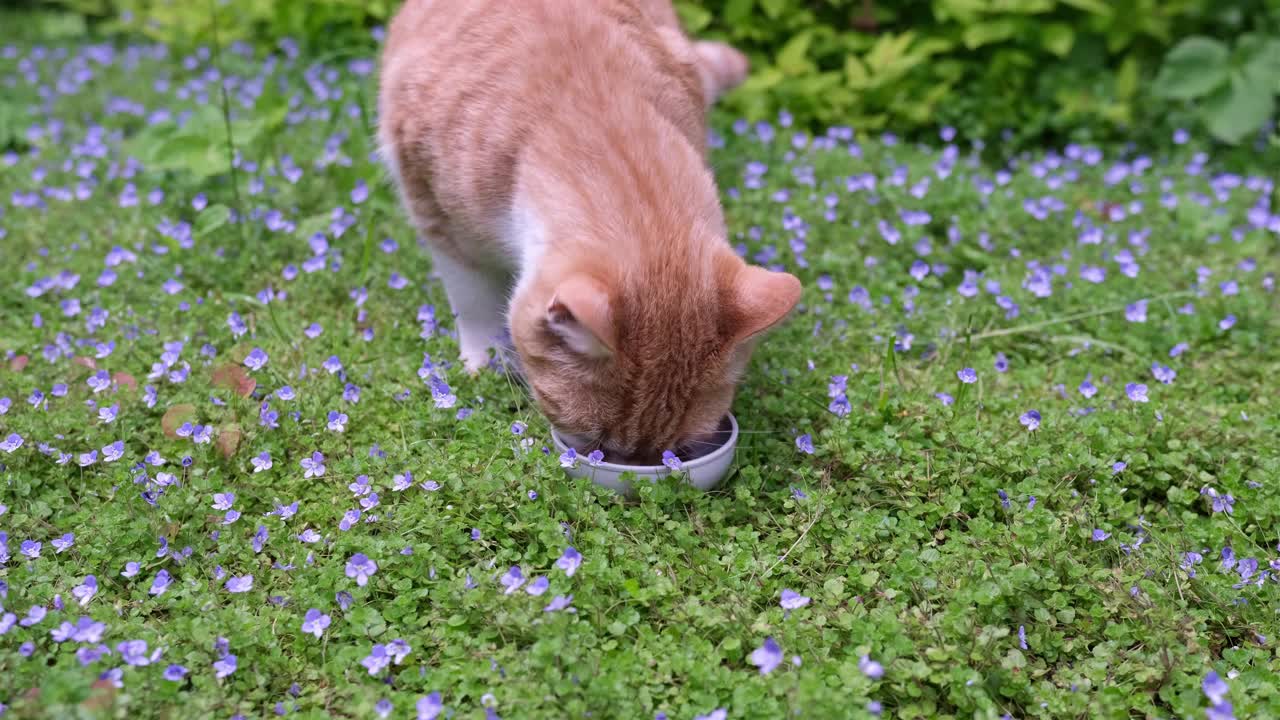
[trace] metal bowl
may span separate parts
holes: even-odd
[[[688,459],[682,459],[682,473],[684,481],[701,490],[712,490],[724,479],[733,463],[739,435],[739,427],[735,417],[730,413],[723,419],[714,439],[716,446],[708,452]],[[629,496],[634,494],[631,479],[623,479],[623,473],[632,473],[636,481],[655,481],[674,472],[665,465],[631,465],[612,463],[603,461],[593,465],[580,455],[574,467],[564,469],[569,476],[589,479],[598,484]],[[552,427],[552,439],[562,454],[572,446]]]

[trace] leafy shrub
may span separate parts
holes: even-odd
[[[1229,55],[1221,38],[1240,37],[1234,57],[1252,52],[1251,44],[1280,36],[1280,10],[1274,0],[897,0],[676,0],[677,11],[691,33],[728,40],[751,54],[754,72],[745,86],[724,101],[728,111],[754,119],[767,118],[786,108],[802,126],[849,125],[862,129],[907,131],[949,124],[971,137],[1003,137],[1012,144],[1065,135],[1097,138],[1118,129],[1167,133],[1172,124],[1202,119],[1219,139],[1236,142],[1261,126],[1271,108],[1237,72],[1203,69],[1217,79],[1194,108],[1181,101],[1202,97],[1187,90],[1175,53],[1161,70],[1161,62],[1182,39],[1196,34],[1220,48],[1208,52],[1221,59]],[[59,0],[82,13],[107,20],[108,29],[128,29],[180,44],[209,42],[215,29],[211,9],[217,6],[217,30],[222,40],[251,40],[270,43],[287,36],[321,51],[370,42],[369,29],[386,22],[399,4],[397,0],[213,0],[214,4],[173,0]]]
[[[1158,96],[1175,100],[1198,100],[1201,119],[1210,132],[1223,141],[1234,143],[1259,130],[1274,115],[1276,94],[1280,92],[1280,37],[1249,34],[1241,37],[1233,49],[1221,41],[1201,36],[1193,36],[1182,41],[1168,53],[1153,88]]]

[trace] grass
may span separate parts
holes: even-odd
[[[755,717],[1052,718],[1203,717],[1213,701],[1245,718],[1279,717],[1280,416],[1276,412],[1278,247],[1274,174],[1221,174],[1208,147],[1192,144],[1155,152],[1056,148],[1001,168],[980,163],[966,142],[947,150],[868,138],[797,142],[781,127],[770,140],[717,119],[724,146],[713,151],[734,242],[751,257],[795,271],[807,284],[801,311],[763,344],[733,408],[745,430],[732,478],[705,495],[670,481],[644,488],[635,503],[563,476],[544,421],[521,389],[496,372],[471,379],[459,368],[446,300],[371,154],[373,77],[347,59],[257,58],[234,46],[214,57],[140,45],[18,39],[0,39],[0,252],[6,269],[0,284],[0,441],[0,531],[4,531],[0,697],[12,717],[369,717],[415,717],[417,701],[435,691],[454,718],[548,718]],[[369,672],[361,661],[398,638],[411,648],[402,662]],[[503,591],[512,566],[550,581],[544,595]],[[767,637],[781,647],[781,663],[764,675],[751,661]],[[93,619],[63,643],[50,632],[83,616]],[[308,609],[331,618],[317,636],[302,631]],[[350,560],[360,553],[377,565],[362,585]],[[1230,688],[1210,701],[1201,685],[1213,672]],[[572,576],[557,562],[571,546],[583,557]],[[226,160],[228,132],[240,160],[234,188]],[[325,474],[308,478],[302,462],[321,452]],[[784,589],[810,599],[792,611],[779,606]],[[245,367],[255,347],[269,358],[259,370]],[[1168,385],[1153,376],[1153,363],[1177,372]],[[149,593],[162,570],[173,580],[160,595]],[[347,415],[344,432],[329,429],[330,412]],[[229,78],[225,106],[213,72]],[[273,467],[253,472],[261,452]]]

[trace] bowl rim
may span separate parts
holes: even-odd
[[[734,451],[739,437],[739,426],[733,413],[729,412],[726,416],[730,423],[730,435],[726,442],[711,452],[692,460],[682,462],[682,470],[695,469],[715,463],[726,454]],[[612,463],[603,461],[593,465],[588,463],[587,466],[597,470],[606,470],[619,473],[632,472],[638,475],[653,475],[672,472],[671,468],[663,464],[653,465],[631,465]],[[563,440],[553,425],[551,431],[553,442],[562,453],[570,448]],[[585,463],[585,458],[579,458]]]

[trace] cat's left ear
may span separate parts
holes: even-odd
[[[548,328],[562,339],[575,353],[594,358],[609,357],[617,346],[615,326],[608,291],[602,283],[588,275],[573,275],[562,281],[557,287],[554,295],[547,308],[546,317]]]
[[[790,273],[770,271],[764,268],[747,264],[735,257],[735,267],[728,275],[729,283],[722,291],[726,297],[725,334],[731,345],[737,345],[765,332],[783,321],[798,303],[802,288],[800,280]]]

